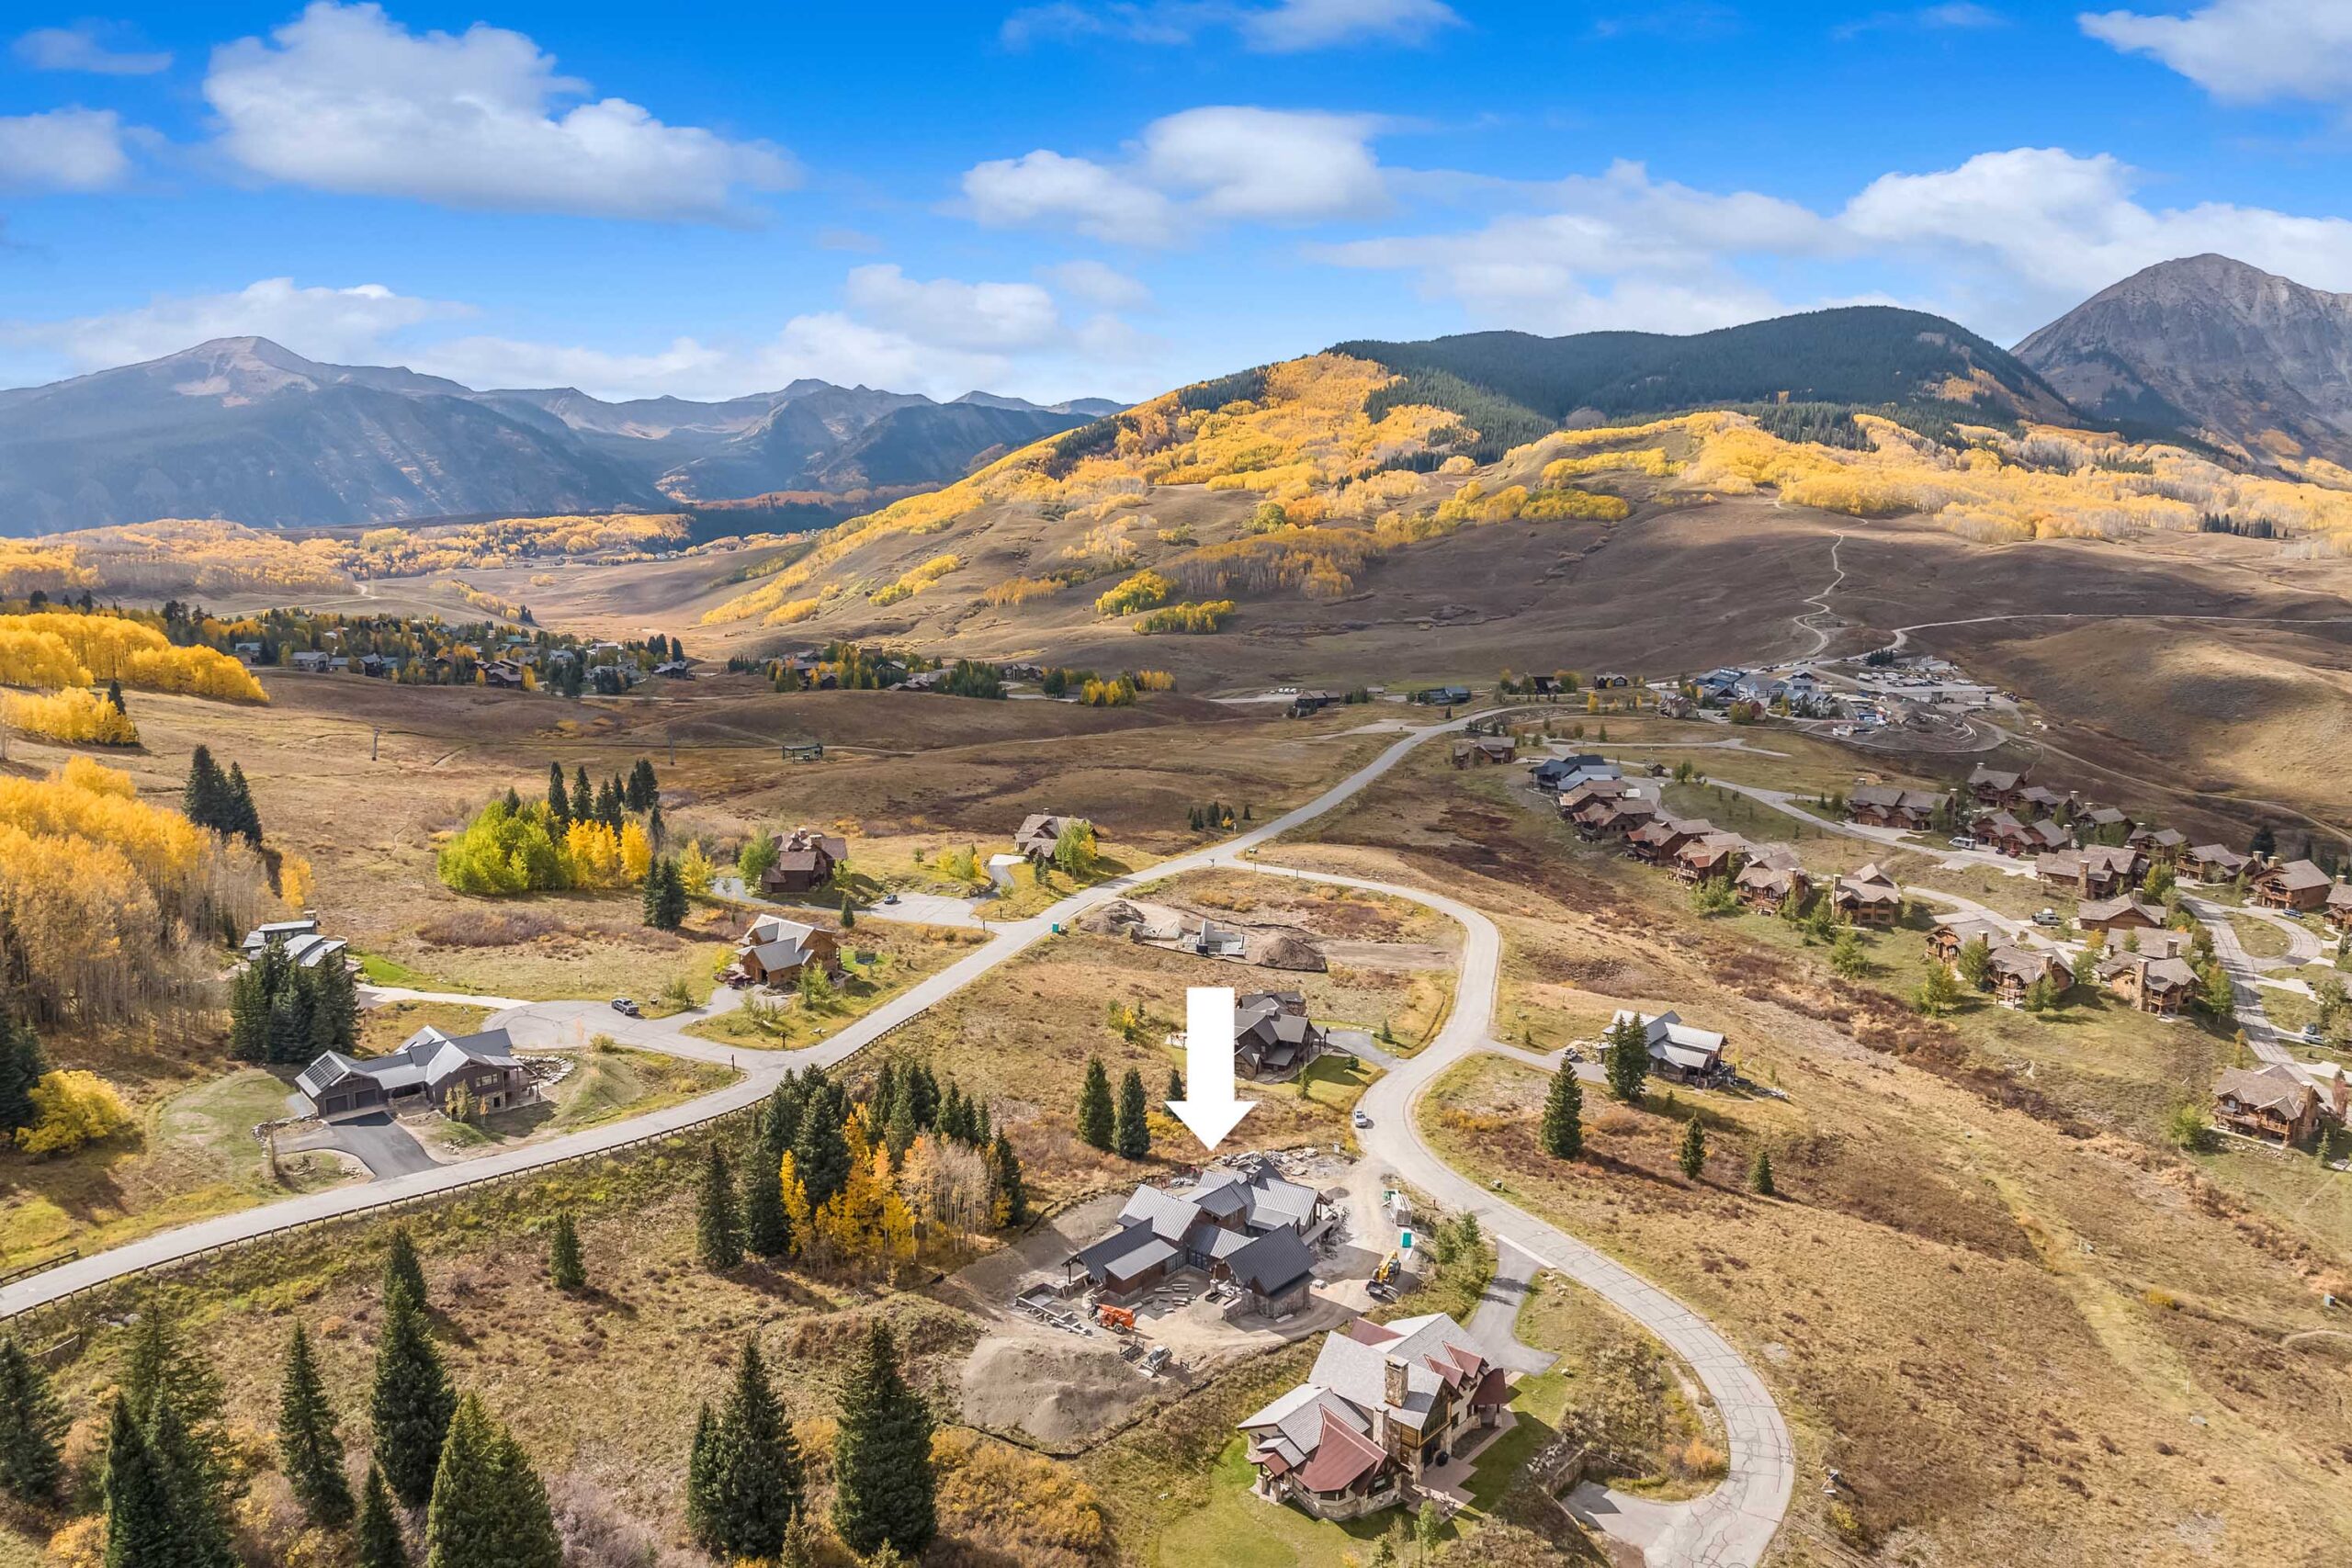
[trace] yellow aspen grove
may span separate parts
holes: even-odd
[[[0,631],[12,627],[56,637],[86,670],[85,680],[56,684],[86,684],[93,681],[119,681],[130,688],[255,703],[267,701],[259,682],[235,659],[209,648],[176,648],[155,627],[113,615],[48,613],[0,617]]]
[[[651,845],[643,829],[635,820],[626,823],[619,837],[617,857],[622,874],[628,883],[641,883],[650,870],[652,858]]]
[[[133,746],[139,741],[137,728],[124,712],[85,687],[73,687],[51,695],[0,692],[0,720],[17,732],[72,744]]]

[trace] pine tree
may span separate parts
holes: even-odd
[[[57,1443],[64,1424],[62,1410],[51,1392],[46,1376],[13,1337],[0,1343],[0,1491],[22,1503],[36,1504],[52,1499],[63,1473]]]
[[[174,1534],[178,1543],[175,1562],[181,1568],[237,1568],[237,1559],[230,1545],[230,1533],[220,1481],[220,1472],[209,1454],[198,1445],[168,1393],[158,1398],[144,1433],[153,1461],[164,1476],[174,1509]]]
[[[1583,1100],[1581,1086],[1572,1064],[1563,1063],[1554,1074],[1541,1121],[1540,1140],[1545,1152],[1556,1159],[1572,1159],[1580,1156],[1583,1141],[1581,1116]]]
[[[198,744],[192,754],[189,772],[182,796],[182,813],[190,823],[225,836],[232,830],[229,823],[229,784],[206,746]]]
[[[410,1561],[395,1506],[379,1468],[371,1462],[363,1487],[363,1497],[356,1535],[356,1568],[410,1568]]]
[[[1099,1057],[1091,1057],[1088,1062],[1078,1111],[1078,1132],[1083,1143],[1108,1153],[1114,1148],[1114,1113],[1106,1069]]]
[[[422,1307],[405,1285],[395,1285],[387,1294],[384,1327],[378,1347],[371,1401],[371,1416],[375,1458],[394,1495],[410,1507],[422,1506],[431,1498],[435,1477],[457,1399],[429,1334]]]
[[[760,1117],[760,1139],[763,1151],[780,1163],[781,1156],[793,1149],[808,1089],[803,1076],[788,1071],[771,1094]]]
[[[684,1503],[684,1518],[689,1539],[699,1541],[709,1536],[716,1527],[717,1510],[713,1483],[718,1463],[718,1437],[716,1418],[707,1400],[698,1405],[695,1426],[689,1450]]]
[[[421,1309],[429,1309],[429,1299],[420,1259],[408,1227],[403,1224],[392,1227],[389,1238],[381,1292],[384,1300],[388,1304],[396,1288],[405,1285],[414,1303]]]
[[[995,1136],[992,1158],[992,1175],[996,1197],[995,1201],[996,1219],[999,1226],[1017,1226],[1027,1223],[1030,1213],[1023,1176],[1017,1156],[1005,1134],[1000,1130]]]
[[[547,795],[547,804],[550,821],[556,831],[560,832],[569,826],[571,817],[571,806],[560,763],[551,761],[549,765],[549,777]]]
[[[902,1083],[888,1102],[888,1111],[883,1124],[885,1143],[895,1164],[904,1158],[907,1151],[920,1133],[913,1116],[910,1096]]]
[[[1115,1119],[1114,1140],[1115,1150],[1123,1158],[1138,1161],[1148,1156],[1150,1149],[1150,1135],[1145,1087],[1139,1070],[1130,1066],[1124,1076],[1121,1083]]]
[[[1184,1081],[1182,1072],[1171,1066],[1169,1076],[1165,1101],[1181,1101],[1186,1098]]]
[[[153,1451],[126,1399],[118,1398],[111,1412],[103,1486],[107,1526],[107,1568],[174,1568],[188,1561],[180,1534],[168,1474]]]
[[[354,1505],[344,1466],[344,1450],[305,1329],[298,1321],[290,1336],[281,1389],[278,1436],[281,1468],[305,1512],[315,1524],[337,1529],[353,1518]]]
[[[842,1190],[848,1180],[850,1156],[842,1127],[847,1109],[838,1086],[821,1080],[808,1096],[792,1147],[796,1174],[804,1187],[811,1210],[820,1207]]]
[[[106,695],[107,700],[118,714],[128,714],[119,680],[110,680]]]
[[[839,923],[842,930],[847,931],[854,927],[855,921],[855,911],[849,893],[844,889],[841,896],[839,913]]]
[[[425,1568],[561,1568],[562,1551],[542,1480],[509,1431],[491,1418],[477,1395],[467,1394],[451,1420],[433,1486],[427,1517]]]
[[[4,1010],[0,1010],[0,1140],[36,1122],[39,1116],[29,1095],[50,1066],[31,1024],[15,1020]]]
[[[741,1217],[733,1180],[723,1153],[716,1142],[709,1145],[698,1195],[696,1248],[697,1259],[704,1268],[717,1271],[733,1269],[743,1260],[743,1246]]]
[[[583,764],[576,768],[570,801],[572,821],[590,821],[597,819],[595,806],[595,794]]]
[[[558,1212],[552,1225],[549,1247],[549,1280],[556,1290],[571,1295],[584,1292],[587,1282],[580,1241],[573,1217],[569,1210]]]
[[[689,910],[688,894],[675,857],[664,857],[659,863],[661,874],[661,894],[654,924],[661,930],[678,931],[684,924]]]
[[[744,1239],[750,1250],[766,1258],[788,1256],[793,1243],[790,1217],[783,1201],[780,1157],[772,1159],[756,1150],[745,1176]]]
[[[834,1460],[836,1487],[832,1521],[844,1544],[864,1556],[887,1544],[910,1558],[920,1556],[936,1534],[935,1480],[929,1461],[933,1424],[929,1410],[905,1383],[897,1360],[896,1347],[887,1325],[876,1316],[853,1366],[842,1401]]]
[[[789,1424],[772,1389],[755,1339],[747,1341],[740,1358],[733,1389],[705,1439],[699,1429],[696,1441],[707,1444],[697,1544],[721,1561],[772,1558],[781,1551],[790,1519],[805,1505],[802,1461]]]
[[[1749,1172],[1749,1189],[1758,1196],[1770,1197],[1776,1195],[1771,1163],[1769,1147],[1759,1144],[1751,1161]]]
[[[241,837],[252,847],[260,849],[263,840],[262,825],[240,763],[232,761],[227,779],[226,796],[229,833]]]
[[[1678,1162],[1684,1177],[1694,1181],[1700,1179],[1703,1169],[1706,1153],[1705,1134],[1699,1116],[1695,1112],[1687,1122],[1678,1153]]]
[[[1613,1097],[1627,1103],[1637,1103],[1641,1099],[1650,1062],[1645,1029],[1638,1018],[1629,1015],[1618,1022],[1613,1022],[1604,1035],[1604,1066],[1609,1090]]]
[[[185,1348],[168,1314],[153,1305],[141,1313],[120,1382],[120,1397],[130,1404],[133,1417],[148,1435],[157,1408],[167,1402],[174,1407],[178,1422],[216,1483],[229,1474],[226,1437],[221,1427],[224,1397],[220,1378],[209,1362]]]

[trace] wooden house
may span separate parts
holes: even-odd
[[[1839,877],[1831,888],[1832,910],[1838,918],[1854,924],[1879,927],[1893,926],[1900,916],[1903,901],[1900,888],[1895,880],[1872,862],[1850,875]]]
[[[2305,1143],[2318,1128],[2320,1100],[2317,1089],[2286,1064],[2271,1063],[2257,1068],[2227,1068],[2222,1074],[2213,1092],[2215,1125],[2226,1131],[2285,1146]]]
[[[2261,907],[2278,909],[2303,911],[2324,908],[2335,883],[2331,877],[2307,858],[2271,865],[2253,876],[2249,891],[2253,901]]]
[[[2231,882],[2248,870],[2253,858],[2217,843],[2192,846],[2180,852],[2177,868],[2178,874],[2207,885]]]

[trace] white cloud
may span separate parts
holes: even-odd
[[[65,28],[45,28],[29,30],[16,39],[12,50],[18,60],[31,69],[117,75],[150,75],[168,69],[174,57],[167,51],[113,48],[109,40],[121,30],[88,20]]]
[[[1151,121],[1119,165],[1044,150],[978,164],[962,177],[966,209],[978,222],[995,227],[1057,225],[1108,242],[1147,246],[1170,245],[1216,222],[1237,220],[1303,224],[1374,214],[1389,208],[1391,195],[1370,143],[1381,125],[1374,117],[1210,105]]]
[[[1166,197],[1096,162],[1040,149],[1018,158],[983,162],[967,172],[960,182],[970,213],[978,221],[990,227],[1017,227],[1042,224],[1066,225],[1091,238],[1122,243],[1157,245],[1173,243],[1178,231],[1176,209]]]
[[[847,276],[843,298],[856,314],[922,342],[961,350],[1001,351],[1035,347],[1053,340],[1063,330],[1052,295],[1036,284],[995,282],[969,283],[946,278],[921,281],[908,278],[897,265],[879,264],[854,268]]]
[[[130,162],[124,145],[126,130],[115,111],[72,107],[18,117],[0,117],[0,186],[81,191],[103,189],[117,185],[130,173]]]
[[[1880,11],[1831,28],[1831,37],[1845,40],[1875,31],[1910,29],[1932,31],[1978,30],[2007,26],[2007,18],[1997,12],[1966,0],[1952,1],[1908,10]]]
[[[467,313],[463,306],[399,294],[379,284],[364,284],[349,288],[298,287],[289,277],[261,280],[234,292],[156,298],[146,304],[117,311],[50,321],[0,323],[0,342],[45,352],[72,370],[85,371],[154,359],[213,338],[265,336],[308,358],[327,362],[365,362],[386,352],[386,340],[407,328]]]
[[[1072,395],[1139,394],[1158,389],[1157,358],[1166,345],[1101,310],[1072,324],[1064,320],[1054,294],[1038,283],[910,278],[896,265],[855,267],[843,281],[841,308],[799,311],[765,338],[708,339],[681,334],[660,347],[639,351],[586,344],[537,341],[498,332],[440,336],[477,312],[467,305],[402,295],[384,286],[302,287],[287,278],[266,279],[232,292],[162,298],[121,310],[54,321],[0,321],[0,373],[21,383],[155,358],[216,337],[266,336],[305,356],[327,362],[403,365],[477,388],[571,386],[607,399],[669,395],[712,400],[775,388],[804,376],[951,398],[978,386],[1051,401]]]
[[[1150,289],[1142,281],[1097,260],[1082,258],[1041,268],[1038,275],[1067,296],[1108,310],[1146,310],[1154,302]]]
[[[1841,284],[1851,266],[1917,280],[1907,295],[2004,342],[2036,327],[2098,289],[2151,264],[2214,250],[2322,288],[2352,290],[2352,221],[2215,203],[2156,209],[2135,199],[2135,173],[2109,155],[2079,156],[2052,148],[1982,153],[1948,171],[1881,175],[1833,213],[1752,192],[1712,193],[1654,179],[1639,165],[1621,163],[1598,178],[1567,179],[1544,188],[1546,209],[1502,216],[1470,232],[1385,237],[1320,248],[1309,254],[1341,265],[1408,271],[1430,296],[1457,299],[1478,321],[1565,332],[1611,325],[1687,332],[1857,297]]]
[[[671,220],[719,220],[741,216],[737,191],[786,187],[797,173],[788,155],[765,141],[733,142],[702,128],[666,125],[636,104],[614,96],[586,102],[587,84],[557,74],[555,62],[525,35],[477,23],[461,34],[408,32],[376,5],[315,0],[299,17],[264,39],[247,38],[215,50],[203,91],[220,120],[219,146],[233,159],[271,178],[335,192],[408,197],[448,206]]]
[[[1021,48],[1039,39],[1102,37],[1151,45],[1189,46],[1206,31],[1230,28],[1248,49],[1263,52],[1295,52],[1366,43],[1420,44],[1463,19],[1445,0],[1272,0],[1272,4],[1242,4],[1236,0],[1121,0],[1090,6],[1072,0],[1054,0],[1013,12],[1000,33],[1008,47]]]
[[[2333,102],[2352,89],[2352,8],[2338,0],[2211,0],[2183,16],[2142,14],[2126,10],[2082,14],[2077,20],[2085,32],[2124,51],[2149,55],[2223,99],[2251,102],[2284,96]]]
[[[1371,117],[1211,106],[1168,116],[1145,128],[1142,167],[1155,184],[1194,194],[1196,209],[1211,218],[1289,222],[1365,215],[1386,208],[1388,198],[1378,166],[1367,142],[1378,126]]]

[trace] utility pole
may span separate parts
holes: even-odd
[[[372,730],[371,742],[370,761],[378,761],[381,732],[380,727],[377,727]]]
[[[671,767],[675,768],[675,742],[673,728],[666,728],[665,733],[668,748],[668,762]]]

